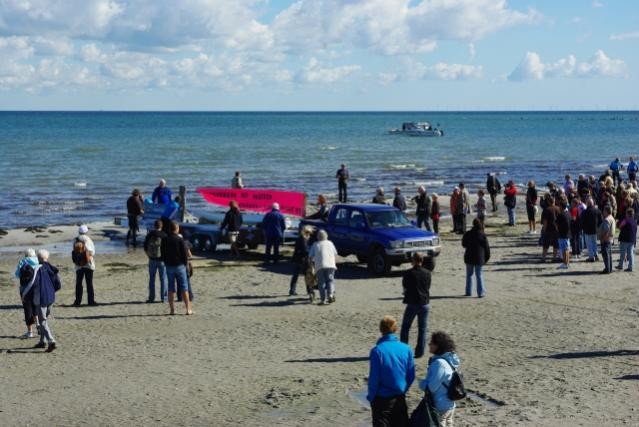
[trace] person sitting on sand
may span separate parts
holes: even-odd
[[[403,275],[402,281],[403,293],[403,302],[406,306],[402,321],[400,336],[400,340],[404,343],[409,344],[409,332],[415,317],[418,317],[418,334],[414,357],[419,358],[423,356],[425,349],[427,325],[429,310],[429,294],[431,283],[431,273],[422,266],[423,261],[423,257],[420,253],[415,252],[412,257],[412,268],[406,271]]]
[[[426,190],[424,186],[420,186],[418,189],[418,196],[413,197],[412,201],[416,203],[416,207],[417,227],[421,229],[423,225],[429,232],[431,229],[429,222],[429,219],[431,215],[431,200],[428,196]]]
[[[171,316],[175,314],[174,299],[176,291],[181,293],[184,302],[187,316],[193,314],[192,308],[188,292],[188,279],[187,275],[188,255],[189,250],[184,239],[179,236],[179,224],[173,221],[170,225],[171,232],[166,238],[162,240],[161,252],[163,261],[166,267],[168,283],[168,298]]]
[[[313,262],[315,268],[318,284],[320,296],[320,300],[319,305],[323,305],[333,303],[337,300],[335,294],[336,293],[334,276],[337,269],[336,263],[337,251],[333,243],[328,240],[328,233],[324,230],[318,230],[317,241],[312,246],[307,257]]]
[[[129,229],[127,233],[126,241],[127,245],[130,239],[134,247],[137,245],[137,234],[139,231],[139,226],[138,222],[139,216],[144,214],[144,204],[142,196],[138,189],[134,189],[131,196],[127,200],[127,211],[128,225]]]
[[[399,187],[395,187],[394,191],[395,195],[392,205],[396,208],[403,212],[406,210],[407,206],[406,201],[404,197],[401,193],[401,189]]]
[[[439,233],[439,223],[441,214],[440,209],[440,205],[438,199],[438,194],[434,192],[431,196],[432,200],[431,208],[431,212],[430,216],[432,221],[434,233]]]
[[[220,234],[226,229],[228,238],[231,245],[230,251],[232,256],[237,259],[240,255],[237,241],[243,221],[242,213],[240,212],[238,203],[234,200],[229,203],[229,209],[226,213],[224,218],[220,226]]]
[[[88,227],[85,225],[81,225],[78,230],[79,234],[74,241],[72,258],[75,266],[76,274],[76,279],[75,300],[73,305],[77,307],[81,305],[83,294],[83,280],[86,280],[88,303],[89,306],[96,306],[99,304],[95,301],[93,280],[94,272],[96,268],[95,259],[95,246],[92,240],[88,235]]]
[[[318,210],[314,213],[310,215],[305,217],[305,219],[327,221],[329,212],[329,209],[326,198],[323,194],[319,194],[317,200]]]
[[[301,231],[295,243],[294,254],[293,252],[292,261],[294,265],[289,290],[289,296],[293,296],[297,295],[296,289],[298,280],[300,273],[304,275],[309,267],[309,262],[308,258],[310,242],[310,238],[312,234],[312,228],[309,226],[305,226]],[[313,290],[308,290],[307,289],[310,301],[313,302],[314,296]]]
[[[24,290],[33,278],[35,271],[39,266],[39,262],[34,249],[30,248],[25,251],[24,255],[17,264],[15,272],[15,276],[19,281],[19,290],[23,307],[24,314],[24,318],[27,330],[21,337],[21,338],[25,339],[34,337],[33,330],[33,326],[36,322],[36,317],[31,299],[22,297]]]
[[[160,286],[160,300],[163,304],[167,299],[167,283],[166,268],[162,259],[162,254],[161,250],[162,242],[167,236],[162,230],[163,226],[163,221],[159,219],[154,222],[154,229],[149,232],[146,237],[144,243],[144,249],[148,259],[149,278],[148,295],[147,303],[155,303],[155,280],[156,274],[159,274]]]
[[[432,396],[435,409],[439,415],[440,425],[446,427],[453,426],[454,413],[456,405],[448,396],[448,392],[454,371],[458,370],[460,366],[460,360],[456,353],[456,348],[454,342],[450,336],[443,332],[436,332],[432,334],[429,344],[429,352],[434,355],[429,359],[427,372],[425,378],[419,382],[419,388],[423,391],[428,390]]]
[[[482,299],[486,293],[484,285],[482,272],[483,266],[490,260],[490,247],[484,231],[484,227],[479,219],[475,217],[471,230],[465,233],[462,239],[462,247],[465,247],[464,261],[466,265],[466,281],[465,296],[472,296],[472,276],[475,274],[477,290],[477,296]]]
[[[398,328],[396,319],[391,316],[384,316],[379,325],[382,336],[370,352],[369,357],[369,371],[367,400],[371,403],[372,421],[372,426],[398,426],[403,427],[408,426],[408,413],[405,396],[415,379],[415,367],[413,354],[411,348],[399,340],[396,334]]]
[[[376,189],[376,193],[372,200],[373,205],[374,204],[378,204],[385,205],[387,204],[385,199],[384,190],[381,186]]]
[[[271,261],[275,264],[279,262],[279,249],[283,239],[286,228],[286,224],[284,216],[280,212],[280,207],[278,203],[273,203],[271,212],[267,213],[262,220],[262,227],[264,231],[265,239],[265,265]]]
[[[231,188],[236,189],[242,189],[244,188],[244,184],[241,175],[240,171],[236,171],[231,183]]]
[[[52,305],[55,301],[55,293],[62,288],[58,269],[49,263],[49,252],[44,249],[38,250],[38,258],[41,264],[37,269],[35,277],[25,291],[24,298],[30,297],[38,318],[39,326],[38,328],[40,340],[33,348],[46,348],[46,352],[53,352],[56,348],[56,342],[49,325],[48,318],[50,314]]]
[[[172,193],[170,188],[166,186],[166,181],[163,179],[161,179],[159,185],[154,190],[152,194],[152,203],[157,204],[168,205],[171,201],[172,197]]]

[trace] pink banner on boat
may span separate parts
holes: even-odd
[[[284,214],[300,217],[305,216],[306,193],[265,189],[238,189],[207,187],[202,187],[195,190],[209,203],[222,206],[228,206],[229,202],[235,200],[242,211],[263,212],[269,212],[272,208],[272,204],[276,202],[280,205],[280,211]]]

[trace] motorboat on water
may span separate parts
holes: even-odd
[[[389,130],[389,134],[398,134],[412,136],[435,137],[439,137],[444,136],[444,131],[433,126],[428,122],[404,122],[401,128],[396,128]]]

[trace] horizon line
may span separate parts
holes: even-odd
[[[567,112],[580,112],[584,113],[593,112],[639,112],[639,108],[634,109],[485,109],[470,109],[418,110],[344,110],[253,110],[248,110],[235,109],[221,110],[210,109],[212,110],[198,109],[191,110],[179,109],[174,110],[168,109],[149,110],[143,109],[120,110],[118,109],[0,109],[0,113],[502,113],[523,112],[521,113],[536,112],[556,113]]]

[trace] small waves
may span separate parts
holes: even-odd
[[[507,157],[503,156],[487,156],[482,158],[484,159],[482,160],[489,162],[498,162],[505,161]]]

